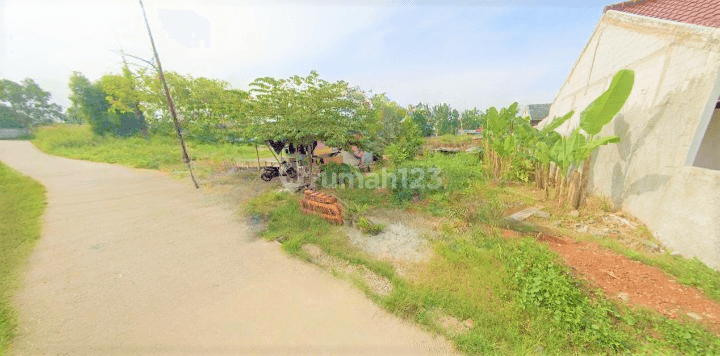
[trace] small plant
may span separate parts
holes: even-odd
[[[359,217],[357,221],[356,225],[362,232],[371,235],[377,235],[383,231],[387,227],[383,224],[378,224],[374,223],[368,219],[363,217]]]
[[[350,202],[345,211],[346,215],[346,219],[351,225],[355,226],[358,222],[360,215],[368,211],[370,205],[362,203],[354,203]]]

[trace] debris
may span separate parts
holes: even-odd
[[[619,216],[612,214],[609,215],[607,215],[607,218],[614,221],[617,225],[627,226],[634,229],[638,226],[632,223],[628,220]]]
[[[561,227],[561,223],[562,221],[560,220],[555,220],[550,222],[550,225],[559,227],[560,225]]]
[[[641,243],[644,245],[648,248],[652,250],[656,250],[659,249],[659,246],[653,242],[649,240],[645,240]]]
[[[578,217],[579,215],[579,210],[575,210],[571,211],[568,215],[574,217]]]
[[[669,254],[672,256],[682,256],[682,254],[681,253],[677,251],[674,251]]]
[[[686,314],[688,315],[686,316],[692,317],[690,318],[700,321],[698,320],[703,320],[701,319],[703,318],[698,315],[694,313],[690,312]]]
[[[621,292],[617,294],[617,297],[624,302],[629,302],[630,300],[629,294],[624,292]]]
[[[613,271],[609,270],[602,270],[600,271],[606,274],[615,279],[621,279],[615,275]]]
[[[539,211],[537,208],[527,208],[523,210],[522,210],[511,215],[506,219],[511,220],[519,222],[524,220],[535,214]]]
[[[588,226],[586,225],[582,225],[581,227],[577,228],[577,232],[580,233],[587,233],[588,231]]]

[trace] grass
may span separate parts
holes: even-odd
[[[331,255],[362,265],[393,282],[393,292],[385,297],[373,294],[366,288],[362,288],[374,300],[392,313],[420,324],[451,339],[459,350],[467,354],[595,354],[620,353],[703,354],[720,352],[720,343],[715,335],[698,325],[669,320],[647,310],[633,310],[609,300],[598,290],[594,290],[573,275],[569,269],[560,263],[559,256],[533,239],[504,239],[498,236],[499,229],[473,227],[460,234],[446,234],[434,243],[434,258],[410,278],[399,277],[387,262],[376,260],[351,245],[342,227],[332,225],[317,217],[302,214],[298,207],[298,197],[285,193],[268,192],[248,203],[248,214],[267,220],[267,229],[261,234],[268,240],[283,240],[283,250],[308,260],[301,246],[308,243],[318,245]],[[472,328],[460,333],[446,329],[438,322],[437,315],[448,315],[460,321],[471,320]]]
[[[54,125],[46,127],[38,128],[32,141],[41,151],[50,154],[70,158],[100,162],[120,164],[136,168],[155,169],[167,171],[184,170],[177,138],[168,136],[134,137],[122,138],[109,136],[103,137],[94,135],[89,126],[67,125]],[[200,170],[230,162],[232,163],[242,160],[253,160],[257,158],[254,147],[244,145],[200,143],[190,140],[186,142],[189,153]],[[262,148],[260,152],[260,158],[273,156],[267,149]]]
[[[457,135],[448,134],[435,137],[430,137],[426,138],[426,144],[432,147],[463,147],[472,143],[474,137],[470,135]]]
[[[2,254],[0,261],[0,355],[5,354],[9,345],[12,340],[16,326],[16,315],[11,302],[13,292],[19,285],[18,280],[21,268],[32,250],[35,242],[41,235],[41,217],[44,211],[46,204],[44,187],[37,182],[0,163],[0,228],[0,250]]]
[[[405,168],[441,168],[442,187],[434,190],[370,189],[338,189],[330,192],[340,198],[348,207],[363,206],[363,210],[388,207],[406,209],[438,222],[440,237],[433,241],[433,258],[408,277],[397,276],[392,265],[374,259],[350,244],[344,230],[315,217],[302,214],[298,208],[298,197],[285,193],[265,193],[251,202],[248,207],[250,213],[268,220],[264,238],[281,240],[286,251],[307,259],[301,247],[307,243],[316,244],[332,255],[360,264],[391,280],[394,288],[390,296],[379,296],[360,286],[376,302],[394,314],[413,321],[452,340],[460,352],[473,355],[498,354],[661,354],[669,355],[720,354],[720,338],[697,323],[668,319],[651,310],[632,308],[606,297],[602,291],[593,288],[562,263],[561,258],[546,246],[531,238],[508,239],[500,237],[501,228],[514,228],[522,234],[535,232],[530,225],[508,226],[502,219],[509,211],[537,203],[528,184],[488,181],[478,157],[462,153],[454,155],[429,155],[405,164]],[[680,282],[701,287],[712,297],[717,293],[720,274],[697,261],[669,255],[654,256],[635,251],[606,239],[598,239],[601,244],[641,261],[658,267],[677,277]],[[438,315],[469,323],[472,327],[460,332],[449,328],[440,321]],[[549,209],[558,209],[550,203]]]

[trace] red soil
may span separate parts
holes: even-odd
[[[708,298],[695,288],[680,284],[663,272],[657,269],[608,251],[592,243],[580,243],[550,235],[539,235],[538,239],[545,242],[563,257],[567,265],[601,288],[608,296],[619,298],[619,293],[627,293],[626,302],[651,308],[666,316],[673,318],[691,313],[701,318],[700,322],[704,324],[715,332],[720,334],[720,304]]]

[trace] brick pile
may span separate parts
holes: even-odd
[[[342,206],[338,203],[336,198],[328,195],[310,190],[306,190],[304,193],[304,198],[300,202],[300,206],[302,211],[307,214],[317,215],[330,222],[337,224],[343,224],[342,214],[343,210]]]

